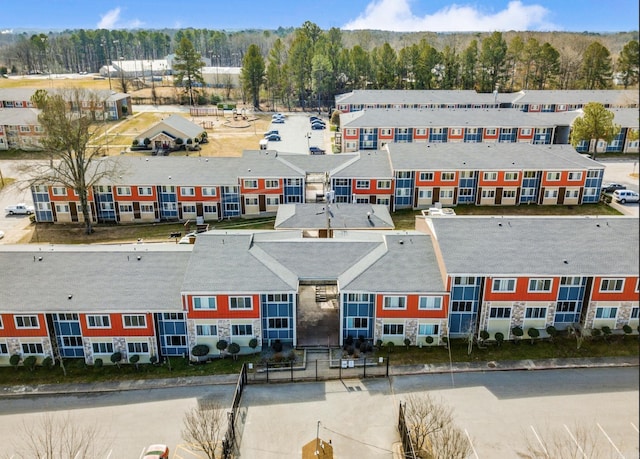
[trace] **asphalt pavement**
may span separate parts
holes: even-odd
[[[396,365],[389,366],[389,376],[477,372],[516,371],[538,371],[558,369],[632,367],[640,366],[639,357],[600,357],[598,358],[572,358],[510,361],[456,362],[448,364]],[[100,383],[27,385],[5,386],[0,388],[0,398],[13,397],[20,397],[32,395],[63,395],[93,393],[100,393],[191,386],[228,385],[237,384],[238,375],[234,374],[204,376],[105,382]],[[249,383],[254,383],[251,378],[249,374]]]

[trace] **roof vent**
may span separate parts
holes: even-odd
[[[568,260],[564,259],[566,260],[563,260],[564,265],[565,264],[568,264]]]
[[[401,240],[399,240],[399,244],[402,245],[404,244],[404,242],[401,238]]]
[[[69,293],[68,298],[70,301],[73,297],[73,295],[71,294],[70,295]]]
[[[137,257],[138,262],[139,261],[141,260],[141,256],[139,254]]]

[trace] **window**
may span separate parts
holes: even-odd
[[[268,321],[268,328],[273,329],[285,329],[289,328],[289,323],[288,318],[269,318]]]
[[[357,180],[356,183],[356,189],[369,189],[369,184],[370,184],[369,180]]]
[[[421,335],[438,335],[439,333],[439,325],[433,324],[419,324],[418,334]]]
[[[400,179],[411,179],[412,175],[410,171],[398,171],[397,174],[397,178]]]
[[[384,296],[383,307],[385,309],[406,309],[406,297],[402,296]]]
[[[93,343],[93,353],[96,354],[113,354],[113,343]]]
[[[146,319],[145,315],[123,315],[124,328],[142,328],[146,327]]]
[[[518,180],[518,173],[516,172],[505,172],[504,177],[506,181],[513,181]]]
[[[577,307],[577,303],[574,301],[560,301],[562,302],[557,302],[556,307],[556,312],[575,312]]]
[[[516,196],[516,190],[503,190],[503,198],[515,198]]]
[[[601,279],[600,290],[602,292],[622,292],[624,284],[624,279]]]
[[[454,181],[455,179],[455,173],[453,172],[442,172],[441,175],[441,180],[444,181]]]
[[[217,309],[216,297],[193,297],[193,306],[194,310],[199,309],[209,309],[213,310]]]
[[[22,346],[22,352],[25,354],[43,354],[43,345],[40,343],[22,343],[21,348]]]
[[[176,211],[177,209],[177,203],[175,202],[163,202],[162,205],[162,209],[165,211]]]
[[[546,175],[546,179],[549,181],[559,181],[561,177],[561,173],[559,172],[548,172]]]
[[[568,180],[574,181],[578,181],[581,180],[582,176],[582,172],[569,172],[568,175]]]
[[[556,198],[558,195],[558,190],[556,189],[545,189],[544,197],[547,198]]]
[[[190,213],[196,213],[196,206],[191,204],[183,204],[182,209],[183,209],[183,213],[187,214]]]
[[[255,179],[245,179],[244,182],[243,180],[244,188],[258,188],[258,181]]]
[[[496,181],[497,179],[497,172],[484,172],[483,175],[483,179],[486,181]]]
[[[202,195],[205,196],[216,196],[216,188],[214,187],[203,187],[201,188],[202,192]]]
[[[130,204],[119,204],[119,211],[122,213],[133,213],[133,206]]]
[[[420,189],[418,195],[419,199],[428,199],[432,198],[432,190],[430,189]]]
[[[345,135],[348,136],[355,136],[357,134],[357,130],[352,128],[348,128],[350,129],[346,129]]]
[[[536,178],[536,172],[534,171],[525,171],[523,172],[523,176],[526,180],[526,178]]]
[[[486,128],[485,130],[485,134],[488,136],[495,136],[496,134],[496,128]]]
[[[195,196],[195,188],[193,187],[181,187],[180,190],[181,195],[184,196]]]
[[[640,308],[636,307],[635,307],[631,309],[630,319],[637,319],[639,318],[639,314]]]
[[[534,188],[522,188],[521,195],[523,197],[531,197],[535,196],[536,189]]]
[[[217,326],[215,325],[197,325],[196,328],[196,332],[197,336],[216,336],[217,334]]]
[[[174,194],[175,192],[175,186],[167,186],[165,185],[161,187],[161,192],[167,194],[165,193]]]
[[[82,337],[76,336],[63,336],[62,338],[63,346],[66,347],[82,347],[83,345]]]
[[[516,279],[494,279],[492,285],[492,292],[514,292],[516,284]]]
[[[579,196],[579,190],[577,189],[567,189],[565,192],[565,197],[568,198],[578,198]]]
[[[274,196],[276,197],[267,197],[266,200],[266,205],[269,206],[275,206],[279,205],[280,200],[278,196]]]
[[[475,277],[454,277],[453,281],[454,285],[475,285],[476,281]]]
[[[512,317],[511,316],[511,308],[509,307],[492,307],[494,308],[490,308],[490,318],[498,318],[503,319]]]
[[[347,318],[347,328],[353,329],[356,328],[363,329],[367,329],[368,327],[368,318],[364,317],[351,317]]]
[[[275,189],[279,187],[279,181],[276,179],[269,179],[265,180],[265,187],[268,189]]]
[[[245,197],[245,205],[248,206],[258,206],[258,198],[256,197]]]
[[[391,181],[389,180],[378,180],[377,183],[377,189],[390,189],[391,187]]]
[[[253,335],[252,326],[251,324],[240,324],[238,325],[232,325],[231,330],[231,334],[234,336],[249,336]]]
[[[128,342],[127,345],[128,352],[130,355],[133,354],[138,354],[142,353],[145,354],[149,352],[149,348],[148,343],[144,342]]]
[[[426,135],[426,129],[424,128],[416,128],[415,131],[416,136],[422,136]]]
[[[110,328],[110,317],[107,315],[86,315],[87,325],[88,328]]]
[[[454,136],[460,136],[462,132],[462,129],[460,128],[452,128],[451,131],[451,135]]]
[[[578,276],[572,276],[574,277],[566,276],[565,277],[561,277],[561,285],[566,286],[577,286],[581,285],[582,279],[582,277]]]
[[[141,204],[140,207],[141,212],[144,213],[154,213],[154,208],[153,204]]]
[[[52,187],[52,194],[55,196],[65,196],[67,195],[67,191],[66,188],[62,187]]]
[[[58,204],[54,207],[56,208],[56,212],[61,213],[69,213],[69,205],[65,204]]]
[[[231,310],[248,309],[252,309],[252,297],[229,297],[229,307]]]
[[[0,355],[4,355],[8,354],[8,347],[6,343],[7,342],[0,342]]]
[[[552,279],[529,279],[529,292],[550,292],[552,285]]]
[[[495,189],[483,189],[482,192],[482,198],[495,198]]]
[[[617,307],[598,307],[596,310],[596,318],[601,319],[615,319],[617,314]]]
[[[29,133],[31,130],[29,126],[20,126],[20,132],[25,133]]]
[[[521,128],[520,133],[524,136],[530,136],[532,132],[531,128]]]
[[[441,189],[439,195],[441,199],[453,198],[454,189]]]
[[[3,329],[4,328],[2,318],[0,315],[0,329]]]
[[[116,190],[117,194],[121,196],[130,196],[131,194],[131,188],[127,186],[120,186],[122,187],[117,187]]]
[[[391,129],[389,128],[382,128],[380,131],[380,135],[383,136],[387,136],[391,135]]]
[[[15,320],[16,328],[20,328],[24,329],[29,328],[39,328],[39,322],[37,316],[15,316]]]
[[[419,297],[419,309],[442,309],[442,297]]]
[[[546,308],[544,307],[528,307],[530,308],[526,308],[525,315],[526,318],[537,319],[541,319],[546,318]]]
[[[349,184],[348,179],[335,179],[334,183],[335,187],[339,187],[348,186]]]
[[[402,324],[384,324],[383,327],[383,334],[386,335],[404,335],[404,325]]]
[[[182,335],[165,335],[164,337],[164,341],[165,345],[170,346],[186,346],[186,336]]]
[[[452,301],[451,306],[452,311],[455,312],[471,312],[473,309],[473,305],[472,301]]]
[[[587,178],[599,178],[600,176],[600,171],[598,170],[589,170],[587,173]]]

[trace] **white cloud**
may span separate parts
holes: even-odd
[[[126,22],[121,21],[121,7],[116,7],[105,14],[101,16],[101,19],[98,24],[96,28],[103,29],[130,29],[141,28],[144,24],[144,22],[137,19],[132,19]]]
[[[474,6],[453,4],[434,13],[419,17],[412,13],[409,0],[375,0],[367,5],[364,13],[342,27],[349,30],[362,29],[388,30],[395,31],[423,31],[446,32],[462,31],[549,30],[561,30],[546,19],[550,12],[541,5],[523,5],[521,1],[510,1],[505,9],[492,13],[485,13]]]

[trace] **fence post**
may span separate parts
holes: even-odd
[[[293,360],[291,360],[290,363],[290,374],[291,382],[293,382]]]
[[[367,378],[366,377],[366,357],[363,357],[363,379]]]
[[[316,358],[315,365],[315,380],[318,381],[318,361]]]
[[[387,360],[386,365],[386,377],[389,377],[389,364],[390,356],[390,352],[388,352]]]

